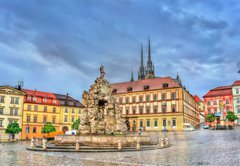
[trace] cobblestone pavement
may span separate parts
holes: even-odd
[[[15,165],[24,166],[39,166],[37,165],[50,166],[56,165],[60,166],[69,165],[81,165],[94,166],[98,165],[102,166],[129,165],[146,165],[181,166],[200,166],[204,165],[211,166],[209,165],[218,166],[240,166],[240,130],[238,127],[237,129],[229,131],[199,130],[192,132],[160,133],[151,133],[151,137],[168,137],[173,145],[169,148],[163,149],[134,152],[125,152],[103,153],[61,153],[37,152],[27,151],[25,147],[30,145],[23,142],[23,144],[17,143],[0,144],[0,166],[17,166]]]

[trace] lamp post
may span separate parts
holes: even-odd
[[[239,63],[238,61],[237,66],[239,69],[238,73],[240,73],[240,61]]]

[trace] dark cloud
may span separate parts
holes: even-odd
[[[88,88],[98,74],[98,69],[101,62],[105,65],[108,79],[112,82],[128,81],[132,69],[136,78],[140,60],[140,44],[143,43],[145,59],[147,55],[147,38],[151,35],[152,47],[152,54],[157,75],[162,76],[170,75],[174,77],[178,71],[192,93],[196,93],[202,96],[209,88],[220,85],[229,84],[236,79],[236,61],[239,61],[239,37],[240,33],[238,27],[240,17],[234,13],[239,13],[239,2],[232,0],[227,1],[223,0],[183,1],[159,1],[155,0],[145,1],[126,0],[116,1],[78,0],[64,1],[54,0],[50,1],[44,0],[33,1],[29,0],[22,1],[13,0],[9,1],[0,1],[0,69],[5,79],[0,81],[0,84],[13,84],[20,79],[25,80],[26,88],[34,88],[61,93],[69,92],[76,97],[80,98],[82,91]]]

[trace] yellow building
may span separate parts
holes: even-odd
[[[15,88],[8,86],[0,86],[0,142],[3,141],[7,141],[9,138],[9,134],[6,134],[5,131],[9,123],[16,122],[18,123],[21,128],[22,126],[22,115],[23,101],[23,97],[25,93]],[[17,134],[15,134],[15,139],[21,139],[21,133]]]
[[[146,131],[179,130],[183,130],[183,123],[189,123],[195,126],[199,126],[199,118],[198,105],[196,101],[192,95],[182,86],[179,78],[175,79],[168,77],[163,77],[161,78],[144,79],[142,80],[134,81],[112,84],[113,94],[116,98],[116,100],[119,104],[123,114],[127,119],[128,126],[131,131],[136,131],[142,126]]]
[[[34,137],[39,138],[41,138],[45,135],[41,132],[42,128],[46,122],[50,122],[55,126],[56,130],[56,131],[60,131],[60,107],[59,102],[56,97],[53,93],[44,92],[35,90],[30,90],[24,89],[23,91],[26,93],[24,97],[23,121],[23,126],[22,124],[23,129],[22,134],[22,139],[26,139],[28,138],[30,139]]]
[[[69,130],[71,130],[72,123],[78,119],[80,119],[81,113],[84,108],[84,106],[77,100],[76,100],[68,95],[55,94],[56,97],[59,102],[60,108],[60,130],[64,131],[65,132]]]

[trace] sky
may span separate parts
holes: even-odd
[[[101,63],[105,66],[106,78],[111,83],[130,81],[131,71],[135,72],[133,77],[137,80],[137,74],[140,63],[140,48],[143,43],[144,61],[146,65],[148,41],[149,35],[151,39],[152,58],[155,68],[156,76],[162,77],[169,76],[175,78],[178,72],[183,83],[190,92],[201,97],[209,90],[218,86],[229,85],[239,78],[237,63],[240,59],[240,0],[180,0],[176,1],[172,0],[67,0],[0,0],[0,85],[16,85],[19,80],[24,81],[24,88],[64,94],[68,93],[77,99],[81,100],[82,92],[88,90],[90,86],[99,75],[99,67]]]

